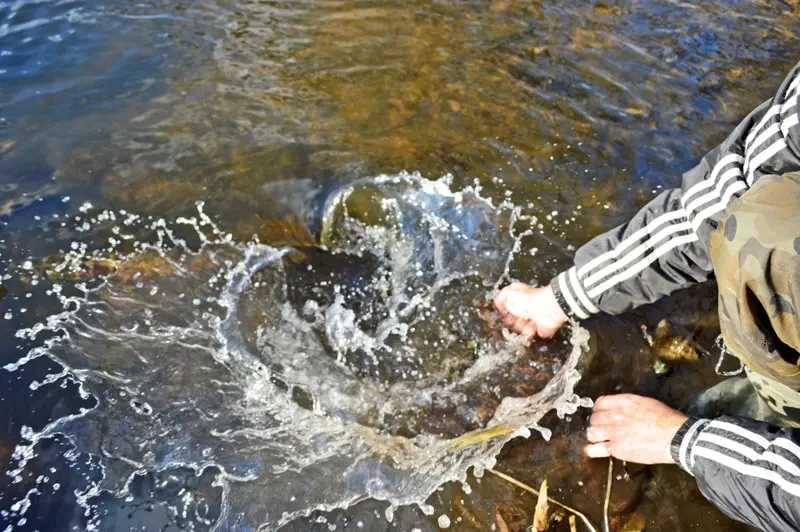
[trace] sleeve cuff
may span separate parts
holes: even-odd
[[[577,275],[576,268],[574,266],[551,280],[551,286],[556,299],[564,312],[569,316],[585,319],[591,315],[600,312],[600,311],[589,297]]]
[[[692,475],[690,456],[692,456],[692,450],[699,436],[705,428],[710,422],[710,420],[693,416],[686,420],[673,438],[670,448],[670,452],[673,459],[680,467]]]

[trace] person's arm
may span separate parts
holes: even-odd
[[[800,429],[781,428],[769,424],[736,417],[722,417],[714,420],[689,418],[678,431],[671,444],[671,454],[676,463],[695,477],[703,495],[730,517],[767,531],[800,531]]]
[[[593,458],[612,457],[626,461],[645,464],[676,463],[695,477],[703,495],[730,517],[771,532],[800,530],[800,429],[789,429],[741,418],[723,417],[713,420],[689,417],[654,399],[630,394],[601,396],[596,400],[587,433],[586,455]]]
[[[698,165],[683,175],[682,187],[665,191],[644,206],[629,222],[591,240],[576,252],[574,266],[551,280],[552,292],[565,313],[582,319],[598,312],[617,314],[650,302],[711,277],[713,273],[708,248],[709,237],[730,202],[741,194],[761,175],[800,170],[800,143],[798,139],[798,96],[800,89],[799,64],[788,75],[774,97],[748,115],[722,144],[706,155]]]

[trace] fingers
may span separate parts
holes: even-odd
[[[587,430],[587,438],[589,442],[594,443],[607,442],[612,439],[613,427],[605,425],[600,426],[590,426]]]
[[[505,290],[501,290],[499,294],[496,295],[493,301],[496,310],[501,317],[502,318],[509,314],[506,306],[507,294]]]
[[[618,394],[612,395],[602,396],[595,400],[592,416],[590,418],[590,425],[610,425],[615,426],[623,423],[632,416],[635,411],[637,402],[641,397],[631,394]]]
[[[503,324],[506,328],[511,328],[516,324],[517,318],[517,317],[511,314],[504,314],[506,315],[501,315],[501,320]]]
[[[600,411],[595,411],[590,418],[590,426],[603,426],[610,425],[612,426],[618,424],[622,421],[622,416],[617,410],[602,410]]]
[[[553,337],[557,332],[558,328],[549,327],[551,328],[537,326],[537,336],[543,339],[549,339]]]
[[[535,322],[529,321],[524,327],[521,332],[521,334],[529,338],[533,338],[537,336],[537,328]]]
[[[516,318],[512,324],[508,325],[508,328],[516,333],[527,337],[532,339],[536,337],[537,329],[536,324],[529,320],[522,318]]]
[[[505,316],[501,316],[501,320],[504,326],[510,330],[530,338],[536,337],[537,332],[537,328],[535,323],[524,318],[519,318],[511,314],[506,314]]]
[[[539,333],[536,321],[530,318],[530,293],[531,287],[523,283],[515,282],[501,290],[495,297],[493,302],[501,321],[506,328],[530,339],[534,339]]]
[[[519,334],[523,334],[522,333],[530,323],[527,319],[521,318],[517,318],[514,324],[510,328]]]
[[[520,317],[531,318],[531,295],[520,289],[516,290],[510,290],[504,302],[507,311],[510,313]]]
[[[602,458],[611,456],[611,450],[608,442],[601,442],[599,443],[593,443],[588,445],[584,447],[584,451],[587,456],[591,458]]]
[[[509,297],[513,297],[513,294],[522,290],[528,286],[523,283],[515,282],[502,289],[494,298],[493,302],[498,312],[501,316],[509,313],[508,304]]]
[[[631,394],[618,394],[614,395],[608,395],[597,398],[594,403],[594,411],[621,409],[625,408],[632,404],[638,396]]]

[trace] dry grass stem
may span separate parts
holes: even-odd
[[[532,524],[532,528],[534,532],[544,532],[548,525],[548,511],[549,507],[548,503],[547,486],[547,481],[544,480],[539,491],[538,498],[534,513]]]
[[[609,510],[612,486],[613,482],[613,458],[609,458],[609,462],[608,473],[605,497],[603,511],[603,522],[604,532],[610,532]]]
[[[597,532],[597,528],[594,527],[585,515],[577,510],[549,497],[547,497],[548,502],[564,509],[573,514],[581,520],[591,532]],[[514,485],[538,496],[539,495],[539,491],[501,472],[491,469],[487,469],[487,471]]]
[[[569,519],[570,532],[577,532],[577,524],[576,520],[575,515],[571,515],[570,514]]]

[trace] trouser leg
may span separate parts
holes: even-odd
[[[702,392],[697,396],[688,410],[688,414],[709,418],[714,418],[724,415],[745,417],[782,426],[800,426],[800,398],[797,394],[781,384],[766,378],[752,371],[747,371],[745,376],[732,377]]]

